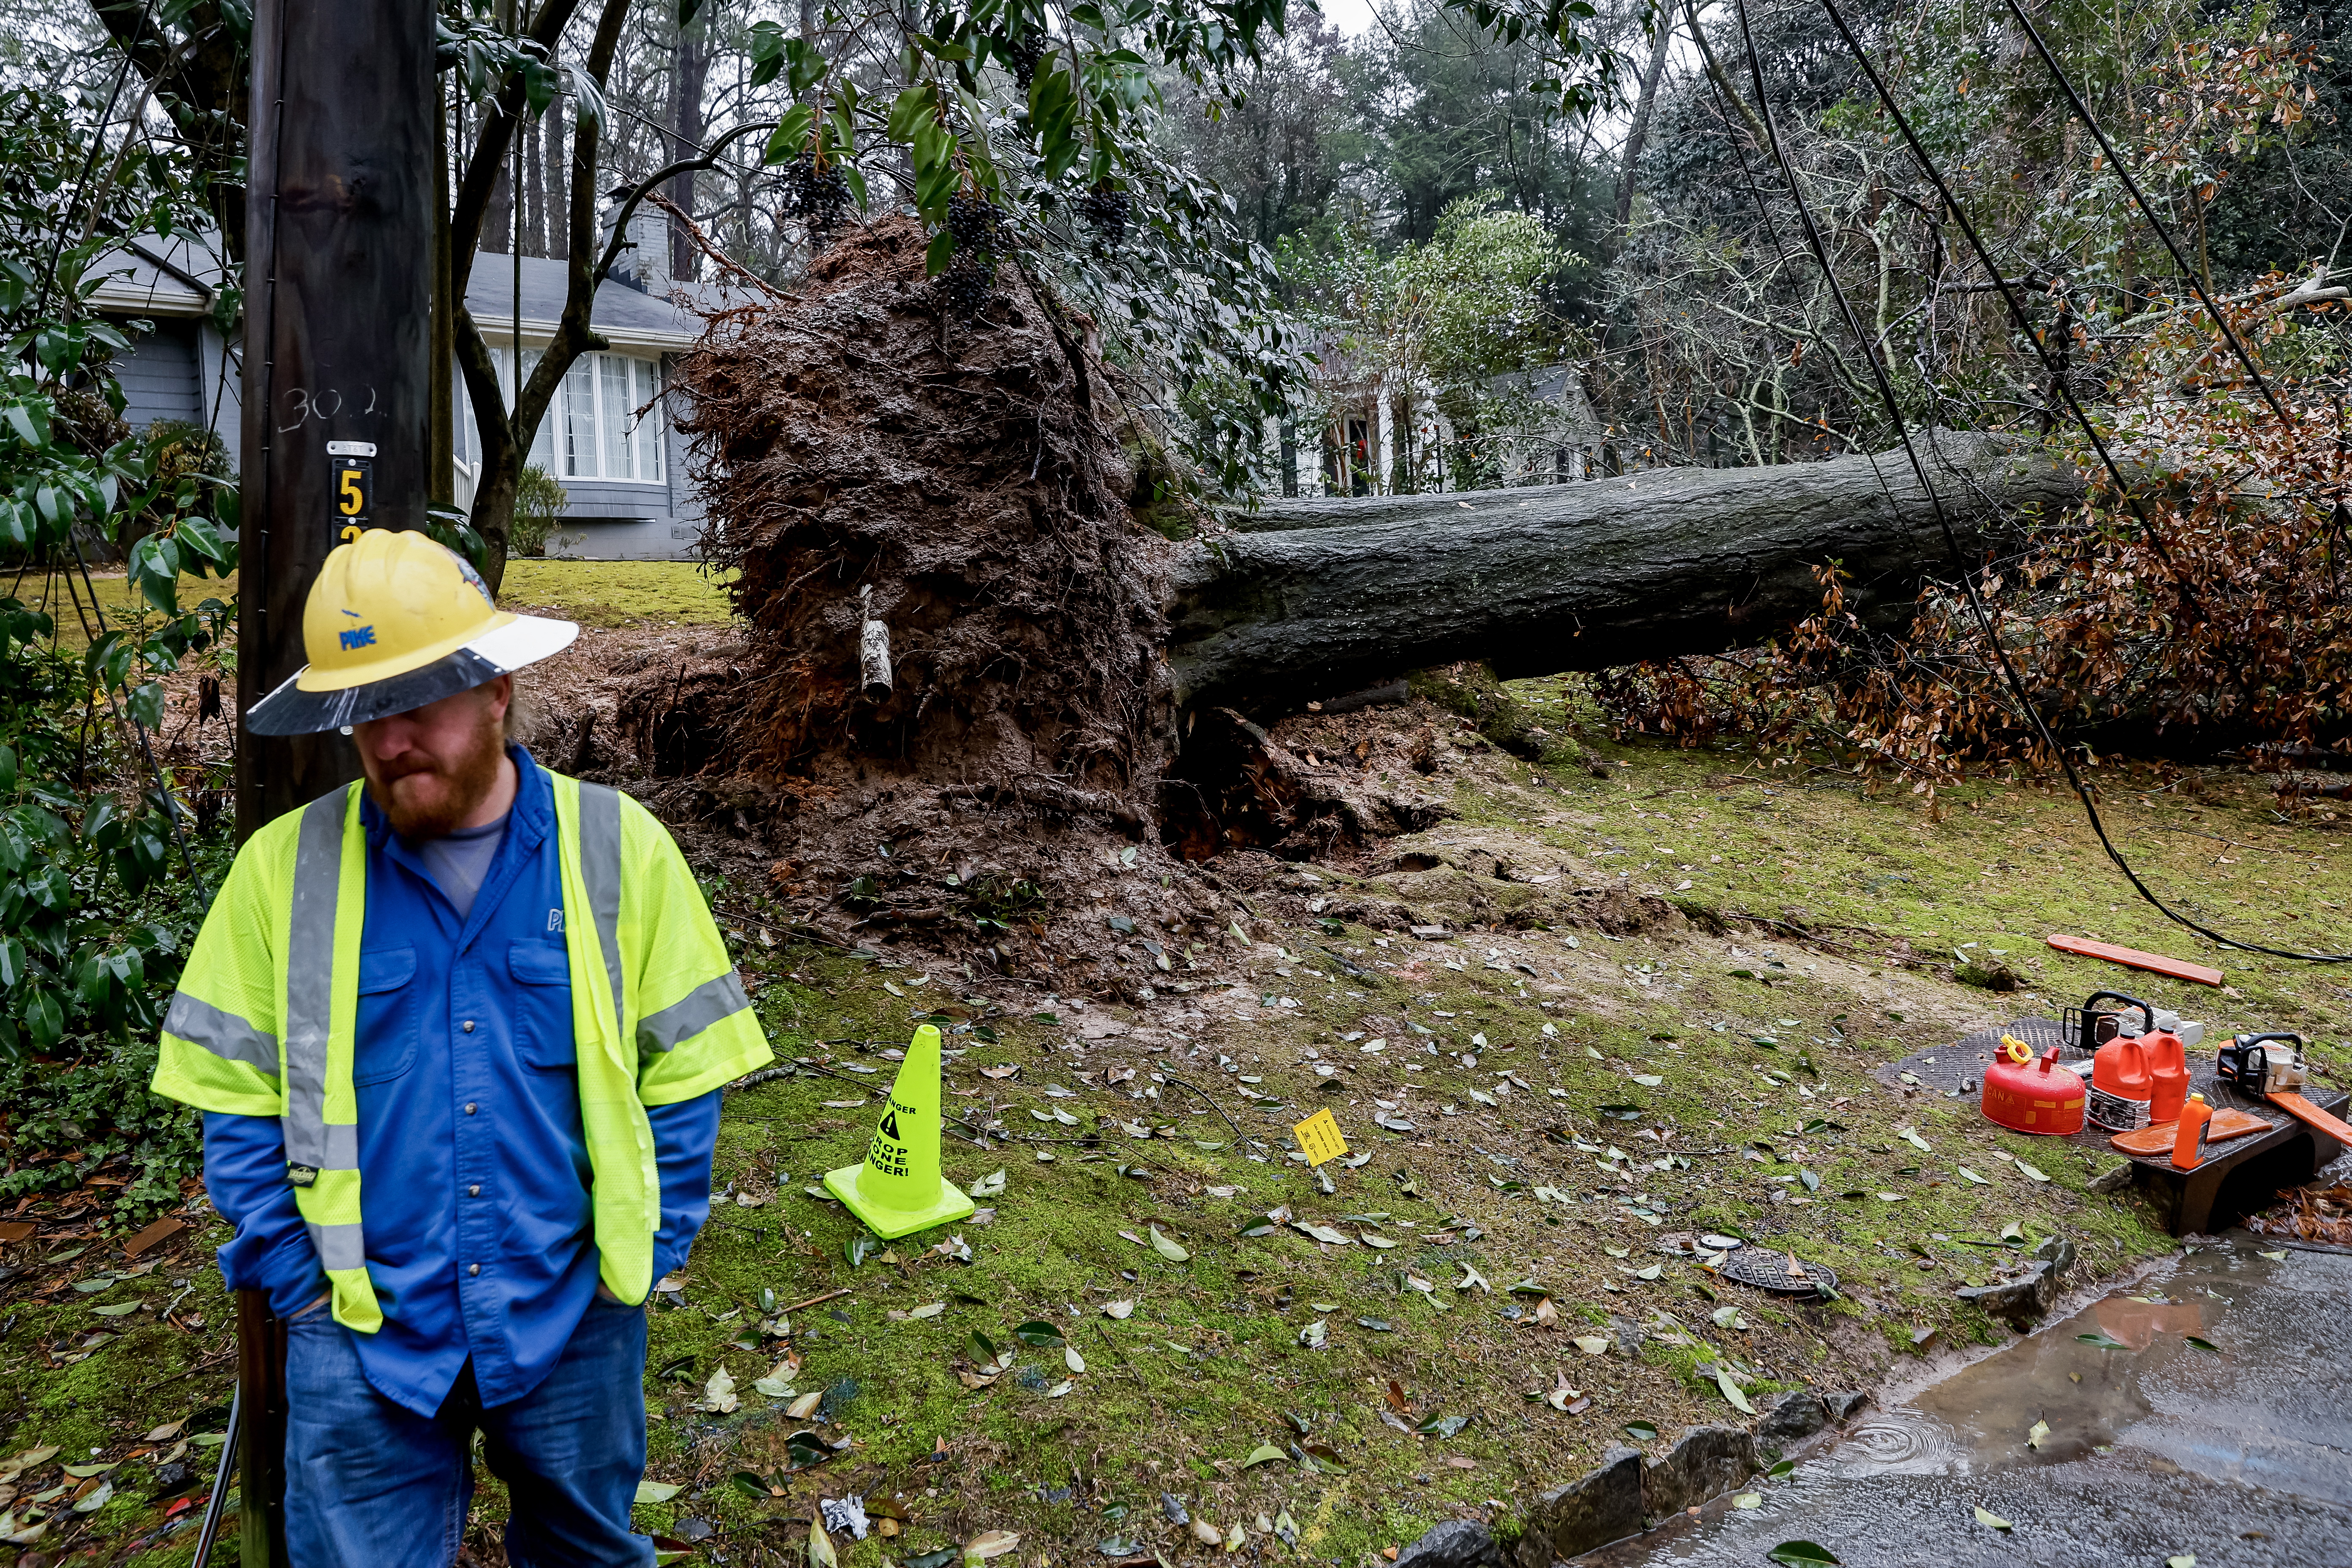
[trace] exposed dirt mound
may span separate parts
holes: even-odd
[[[1004,963],[1093,959],[1145,982],[1171,947],[1223,928],[1231,913],[1178,871],[1158,843],[1156,795],[1173,742],[1170,686],[1160,655],[1168,544],[1129,516],[1130,473],[1087,321],[1063,315],[1008,268],[976,320],[959,320],[924,276],[921,230],[896,218],[848,235],[814,266],[799,295],[719,316],[680,369],[716,563],[739,570],[733,592],[749,646],[740,661],[714,658],[646,670],[621,701],[618,726],[655,775],[698,781],[767,840],[780,891],[845,906],[872,932],[909,925]],[[870,681],[869,622],[887,629],[891,684]],[[1129,872],[1112,897],[1103,868]]]

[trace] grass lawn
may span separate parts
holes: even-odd
[[[500,605],[512,608],[545,608],[595,627],[618,628],[725,625],[730,618],[722,576],[707,574],[692,563],[644,561],[605,562],[530,558],[509,561],[501,586]],[[87,592],[69,592],[63,577],[36,578],[27,574],[14,593],[29,608],[48,611],[58,620],[59,640],[75,647],[86,645],[80,612],[90,605]],[[112,626],[159,615],[120,573],[91,574],[98,606]],[[239,579],[234,571],[225,579],[182,575],[179,599],[184,608],[195,609],[210,598],[233,605]]]

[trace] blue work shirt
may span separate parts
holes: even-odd
[[[353,1070],[367,1268],[385,1320],[378,1333],[352,1335],[366,1378],[383,1395],[424,1416],[436,1413],[470,1358],[483,1405],[498,1405],[526,1395],[552,1367],[598,1288],[590,1160],[581,1122],[552,785],[522,747],[509,746],[519,784],[506,832],[465,921],[369,797],[361,806],[368,853]],[[237,1227],[218,1260],[230,1287],[266,1289],[279,1316],[297,1312],[328,1289],[288,1181],[280,1122],[274,1118],[205,1113],[206,1183],[215,1207]],[[719,1097],[718,1092],[649,1110],[661,1184],[661,1227],[654,1238],[654,1278],[678,1267],[707,1216]]]

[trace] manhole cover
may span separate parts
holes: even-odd
[[[1802,1294],[1834,1291],[1838,1277],[1826,1266],[1802,1262],[1790,1254],[1750,1245],[1728,1255],[1717,1269],[1721,1276],[1749,1287],[1778,1293]]]

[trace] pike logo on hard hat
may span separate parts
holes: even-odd
[[[462,557],[421,532],[381,529],[368,531],[331,552],[309,591],[302,627],[309,663],[246,714],[246,727],[256,734],[289,735],[346,728],[427,705],[547,658],[571,644],[579,629],[573,623],[499,611],[481,576]]]

